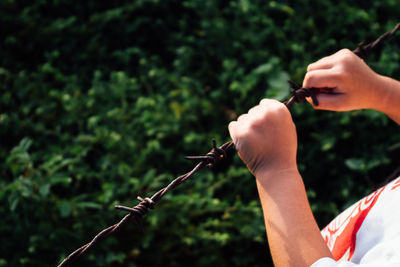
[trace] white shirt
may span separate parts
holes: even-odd
[[[347,209],[337,217],[320,232],[332,253],[334,260],[330,258],[322,258],[315,262],[311,267],[351,267],[355,266],[366,267],[378,266],[379,267],[392,267],[396,266],[400,267],[400,176],[398,178],[362,199]]]

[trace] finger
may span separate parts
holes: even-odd
[[[312,92],[315,98],[320,94],[342,94],[342,92],[340,92],[339,88],[335,87],[333,88],[323,87],[321,88],[312,88]],[[313,96],[309,97],[306,97],[306,100],[310,103],[314,105],[315,104],[316,104],[313,98]],[[318,104],[318,99],[317,100],[316,98],[317,102]]]
[[[236,150],[239,152],[242,148],[241,147],[241,135],[243,134],[243,130],[241,126],[240,128],[240,123],[237,121],[233,121],[229,123],[228,128],[230,135]]]
[[[318,61],[308,65],[307,70],[307,72],[314,71],[312,70],[325,69],[329,69],[333,67],[334,65],[334,63],[332,59],[327,57],[319,60]]]
[[[247,113],[240,115],[237,120],[238,125],[244,125],[242,124],[246,122],[247,120],[248,122],[249,116],[249,114]]]
[[[262,105],[260,104],[250,109],[248,113],[248,119],[252,120],[253,121],[258,119],[262,119],[265,115],[271,108],[271,105]]]
[[[273,99],[272,99],[265,98],[261,100],[259,104],[259,105],[264,106],[268,106],[283,104],[277,100]]]
[[[236,138],[236,131],[238,126],[238,122],[237,121],[234,121],[230,122],[228,126],[228,130],[230,134],[232,140],[235,144]]]
[[[323,58],[311,64],[307,67],[307,71],[311,71],[321,69],[329,69],[333,67],[337,62],[339,57],[341,57],[346,54],[351,53],[351,51],[347,49],[342,49],[331,55]]]
[[[341,111],[342,109],[343,103],[345,99],[345,94],[338,94],[320,93],[316,95],[319,103],[317,107],[309,96],[307,100],[314,108],[315,109],[322,110]]]
[[[307,72],[303,81],[303,87],[308,88],[332,88],[337,87],[339,82],[340,82],[340,73],[332,69],[319,69],[313,71]]]
[[[259,106],[255,106],[251,108],[248,112],[249,115],[254,115],[252,114],[257,113],[260,108]]]

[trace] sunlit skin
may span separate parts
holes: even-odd
[[[301,175],[298,171],[296,160],[297,148],[297,134],[291,115],[286,106],[276,100],[264,99],[256,106],[229,124],[229,131],[239,155],[255,178],[263,211],[269,245],[275,266],[309,266],[319,259],[325,257],[332,257],[331,253],[322,238],[319,229],[311,211]],[[320,104],[315,109],[338,111],[345,111],[359,109],[373,109],[383,112],[399,124],[400,120],[400,82],[377,74],[349,50],[345,49],[309,65],[303,84],[307,88],[322,88],[315,93]]]
[[[374,109],[384,113],[400,124],[400,82],[391,78],[377,74],[361,59],[348,49],[343,49],[332,55],[321,59],[314,63],[309,65],[303,83],[303,87],[312,88],[310,87],[322,88],[317,95],[319,105],[313,107],[316,109],[338,111],[345,111],[361,109]],[[307,100],[312,103],[310,98]]]

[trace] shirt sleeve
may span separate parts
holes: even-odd
[[[325,257],[318,260],[309,267],[376,267],[377,263],[357,264],[347,261],[346,261],[337,262],[331,258],[327,257]],[[379,264],[380,266],[391,267],[400,266],[398,261],[397,263],[392,263],[385,261]]]

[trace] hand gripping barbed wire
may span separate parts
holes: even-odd
[[[136,198],[141,202],[132,208],[118,205],[114,208],[129,212],[117,223],[103,230],[99,233],[88,243],[77,249],[64,259],[58,266],[59,267],[68,265],[82,256],[87,253],[87,251],[97,243],[117,231],[128,222],[133,219],[137,224],[139,228],[143,231],[143,229],[138,219],[146,214],[149,209],[153,209],[158,202],[163,198],[165,194],[190,178],[196,173],[205,168],[212,168],[218,161],[225,159],[234,146],[233,142],[229,141],[218,147],[217,146],[215,140],[213,140],[213,148],[204,156],[186,156],[186,159],[198,161],[200,162],[189,172],[174,179],[169,185],[155,193],[151,198],[143,198],[139,196]],[[288,108],[292,107],[293,103],[298,103],[305,102],[307,97],[311,97],[313,101],[314,105],[318,105],[318,99],[314,92],[317,88],[304,88],[289,80],[291,98],[284,103]],[[370,51],[396,33],[400,27],[400,22],[393,30],[382,35],[375,41],[369,44],[361,43],[353,52],[358,56],[363,59],[367,57]]]
[[[316,88],[305,88],[298,85],[294,81],[289,80],[291,96],[291,98],[284,103],[290,108],[292,107],[293,103],[297,102],[298,103],[304,102],[306,97],[311,97],[314,105],[318,107],[319,103],[314,91],[320,90]],[[398,23],[392,30],[383,34],[379,38],[372,42],[368,44],[365,43],[365,41],[359,44],[358,47],[352,52],[362,59],[364,59],[368,56],[370,52],[380,45],[386,40],[394,35],[400,28],[400,23]]]

